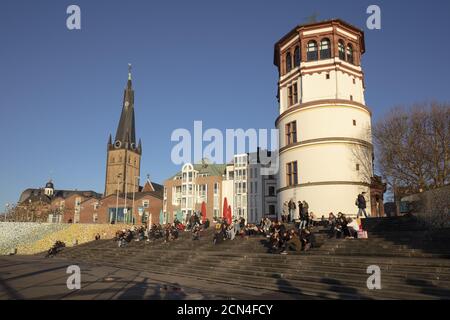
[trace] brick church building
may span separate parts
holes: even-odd
[[[22,211],[18,219],[28,221],[78,223],[120,223],[139,224],[152,222],[157,224],[162,209],[163,195],[163,186],[147,179],[144,186],[140,186],[140,171],[142,151],[142,140],[136,141],[135,125],[134,96],[130,65],[127,84],[124,93],[122,110],[114,141],[110,135],[107,147],[106,176],[104,193],[100,194],[93,191],[63,190],[56,190],[52,181],[48,182],[44,188],[32,189],[27,189],[21,194],[17,208],[18,212]]]

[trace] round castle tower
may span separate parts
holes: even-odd
[[[280,134],[279,147],[278,203],[279,213],[283,212],[284,203],[292,200],[296,202],[306,200],[310,211],[314,212],[317,219],[330,212],[336,213],[340,211],[350,216],[356,216],[357,210],[355,199],[359,193],[366,192],[367,211],[370,215],[370,185],[373,174],[372,162],[373,158],[371,135],[371,110],[365,105],[364,92],[364,74],[361,67],[361,57],[365,50],[363,32],[343,21],[337,19],[297,26],[275,44],[274,64],[278,67],[279,73],[278,89],[279,113],[276,124]]]

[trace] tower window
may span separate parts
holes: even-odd
[[[298,46],[296,46],[294,53],[294,67],[296,67],[300,66],[301,58],[300,51],[300,47]]]
[[[298,102],[298,90],[297,83],[294,83],[294,84],[288,87],[288,107],[290,107]]]
[[[289,145],[297,142],[297,138],[296,121],[295,121],[288,123],[285,127],[286,141],[286,145]]]
[[[298,184],[297,167],[297,161],[295,161],[286,164],[286,180],[287,186],[293,186]]]
[[[330,74],[328,73],[327,72],[326,77],[327,80],[330,79]]]
[[[345,57],[345,46],[343,41],[341,40],[339,40],[338,43],[339,59],[344,61],[346,60]]]
[[[292,86],[289,86],[288,89],[288,107],[289,107],[293,105],[293,90]]]
[[[356,80],[357,79],[353,78],[353,84],[356,84]]]
[[[289,51],[286,55],[286,72],[290,72],[292,68],[292,60],[290,52]]]
[[[352,64],[354,64],[353,49],[352,45],[350,44],[348,44],[347,47],[347,54],[346,52],[347,58],[347,62],[348,62]]]
[[[318,47],[316,41],[312,40],[308,42],[307,49],[307,61],[314,61],[318,60]]]
[[[356,120],[353,120],[353,126],[356,126]]]
[[[356,171],[359,171],[360,169],[360,164],[356,164]]]
[[[320,59],[327,59],[331,58],[331,47],[330,40],[326,38],[322,40],[320,44]]]
[[[353,101],[353,95],[350,95],[350,101]]]
[[[296,104],[298,101],[298,90],[297,83],[294,83],[292,87],[293,87],[293,104]]]

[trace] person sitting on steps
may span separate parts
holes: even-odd
[[[349,217],[347,220],[348,239],[353,239],[357,238],[358,230],[359,230],[359,226],[356,219],[354,221],[353,219]]]

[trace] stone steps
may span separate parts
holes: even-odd
[[[272,278],[263,273],[245,274],[234,272],[228,267],[223,271],[219,268],[209,272],[204,269],[192,269],[186,270],[182,265],[172,266],[163,265],[159,266],[153,266],[148,270],[155,273],[170,274],[176,276],[189,277],[227,284],[237,285],[278,291],[316,296],[323,298],[358,299],[370,299],[374,298],[379,299],[431,299],[437,296],[450,298],[445,289],[424,286],[423,288],[416,288],[411,285],[400,286],[402,285],[385,287],[380,291],[372,291],[364,287],[365,281],[359,280],[357,288],[349,286],[352,282],[344,279],[340,280],[329,278],[315,278],[317,279],[305,278],[301,279],[297,278],[292,279],[283,277]],[[122,267],[136,270],[136,266],[127,264],[124,262]]]
[[[218,283],[242,286],[251,289],[264,289],[327,299],[450,299],[450,249],[447,245],[448,241],[436,241],[429,232],[412,220],[402,219],[368,221],[369,239],[349,240],[328,239],[326,228],[315,228],[316,238],[321,246],[307,252],[293,253],[286,255],[268,253],[267,239],[261,236],[254,236],[247,238],[237,238],[233,241],[227,240],[216,245],[212,244],[213,232],[212,228],[203,233],[200,240],[192,242],[190,233],[181,233],[177,241],[166,243],[160,240],[152,242],[131,242],[124,248],[118,248],[116,242],[111,241],[97,242],[64,250],[61,255],[72,260],[176,276],[207,280]],[[366,284],[368,276],[366,272],[368,265],[378,265],[381,270],[382,290],[368,290]]]

